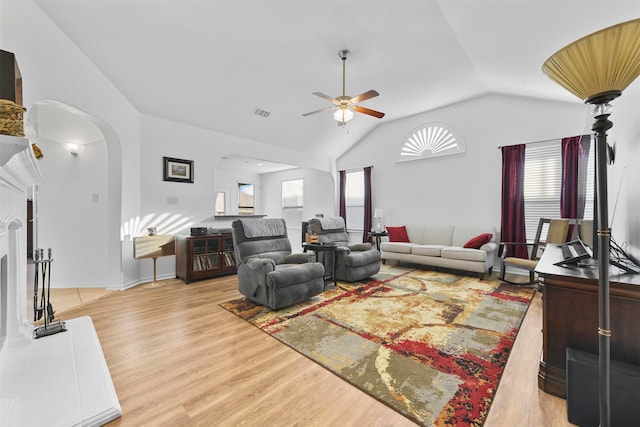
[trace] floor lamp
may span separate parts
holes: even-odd
[[[622,91],[640,75],[640,18],[609,27],[584,37],[563,48],[550,57],[543,65],[543,72],[560,85],[589,104],[594,105],[594,115],[595,121],[592,128],[596,136],[596,179],[599,293],[599,326],[597,332],[599,336],[599,405],[600,427],[610,427],[610,339],[609,290],[609,257],[611,232],[608,221],[607,177],[607,131],[614,125],[608,120],[611,110],[609,102],[621,95]]]

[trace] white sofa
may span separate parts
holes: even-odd
[[[486,273],[491,273],[497,258],[498,246],[495,228],[490,226],[428,225],[406,225],[407,234],[410,242],[391,242],[388,238],[384,238],[380,245],[381,256],[384,263],[389,260],[478,273],[481,281]],[[492,234],[491,241],[482,245],[477,249],[463,247],[470,239],[485,233]]]

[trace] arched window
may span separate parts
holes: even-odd
[[[466,151],[465,145],[461,136],[455,132],[447,125],[440,123],[428,123],[413,129],[403,140],[399,148],[396,158],[396,162],[401,162],[421,159],[462,153]]]

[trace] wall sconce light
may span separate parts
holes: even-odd
[[[62,144],[63,148],[67,151],[73,156],[77,156],[80,151],[82,150],[83,146],[82,144],[75,142],[65,142],[63,143]]]

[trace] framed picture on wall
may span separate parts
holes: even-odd
[[[193,161],[167,157],[163,157],[163,180],[168,181],[192,183],[194,182],[193,167]]]

